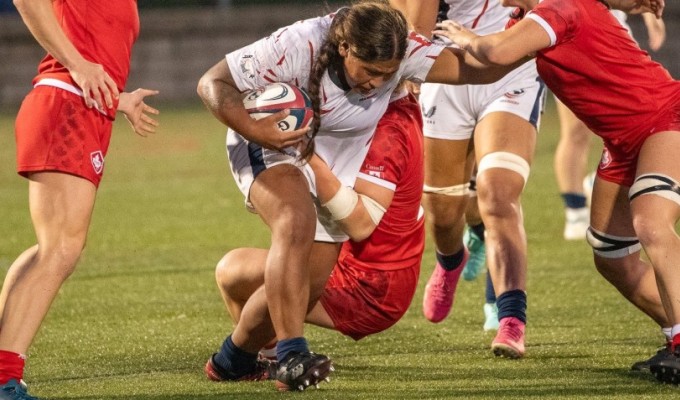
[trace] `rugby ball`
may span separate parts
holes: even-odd
[[[290,109],[290,114],[284,119],[278,122],[279,128],[283,131],[291,131],[307,127],[311,124],[313,117],[313,110],[311,100],[305,91],[298,87],[285,83],[273,83],[259,89],[247,92],[243,100],[243,104],[251,117],[257,120],[286,109]]]

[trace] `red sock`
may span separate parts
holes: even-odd
[[[680,350],[680,334],[675,334],[677,335],[673,336],[671,344],[671,352],[675,353],[677,348],[677,350]]]
[[[22,355],[8,351],[0,350],[0,384],[4,384],[12,379],[21,380],[23,376],[25,361]]]

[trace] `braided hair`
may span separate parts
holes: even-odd
[[[321,101],[320,94],[322,77],[330,65],[338,71],[343,71],[343,58],[339,53],[339,46],[344,42],[349,44],[355,56],[362,61],[366,62],[387,61],[396,59],[402,60],[405,56],[407,46],[408,28],[405,17],[398,11],[392,8],[384,2],[378,1],[366,1],[338,10],[334,17],[326,37],[319,50],[318,56],[313,64],[308,85],[308,89],[312,104],[314,116],[310,131],[311,139],[301,153],[300,159],[309,159],[314,151],[314,138],[318,132],[321,124]]]

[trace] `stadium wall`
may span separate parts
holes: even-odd
[[[140,10],[142,29],[140,37],[134,49],[132,68],[128,89],[133,89],[141,86],[161,89],[159,101],[173,103],[187,103],[199,101],[195,91],[197,82],[204,71],[221,59],[223,55],[270,33],[279,27],[310,16],[319,15],[337,8],[332,5],[327,8],[320,2],[308,5],[284,6],[278,5],[224,8],[167,9]],[[30,34],[17,14],[3,12],[0,16],[0,112],[15,112],[24,96],[30,89],[31,80],[35,74],[37,64],[44,54]],[[680,37],[680,2],[667,2],[666,23],[668,31],[668,39],[662,50],[652,56],[664,64],[676,78],[680,78],[680,41],[674,39]],[[641,44],[646,45],[646,33],[639,17],[631,17],[630,22]]]

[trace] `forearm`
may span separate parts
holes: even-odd
[[[246,137],[248,139],[249,128],[253,121],[244,107],[243,102],[242,95],[235,86],[219,76],[213,76],[209,71],[200,79],[198,87],[198,94],[209,111],[220,121]]]
[[[335,176],[325,163],[316,156],[313,156],[308,165],[314,170],[317,196],[320,202],[330,213],[341,229],[354,241],[360,241],[368,237],[376,227],[364,205],[364,201],[360,195],[354,192],[353,188],[343,187],[341,182]]]
[[[69,70],[85,60],[68,38],[59,24],[54,13],[51,0],[15,0],[14,3],[24,22],[39,44],[52,56]]]

